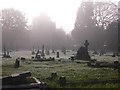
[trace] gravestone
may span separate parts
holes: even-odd
[[[86,60],[90,60],[90,57],[88,51],[88,46],[89,44],[87,40],[86,40],[84,44],[85,46],[86,47],[82,46],[78,49],[76,56],[76,59],[81,60],[79,59]]]
[[[56,72],[52,72],[51,74],[51,78],[56,78],[57,77],[57,73]]]
[[[44,46],[43,44],[42,49],[41,55],[44,59],[45,55],[44,50]]]
[[[55,57],[59,58],[59,52],[57,52],[57,56]]]
[[[17,58],[14,65],[15,68],[19,68],[20,64],[20,58]]]
[[[60,86],[61,85],[65,85],[66,83],[66,77],[65,76],[61,76],[59,79]]]
[[[35,59],[40,60],[41,58],[40,51],[38,50],[35,56]]]

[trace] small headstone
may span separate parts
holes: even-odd
[[[51,74],[51,78],[56,78],[57,77],[57,73],[56,72],[52,72]]]
[[[15,63],[14,67],[17,68],[19,68],[20,64],[20,59],[18,57],[15,62]]]
[[[57,52],[57,58],[59,58],[59,52]]]
[[[59,81],[60,85],[65,85],[66,83],[66,77],[62,76],[59,78]]]

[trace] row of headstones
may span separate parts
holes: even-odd
[[[34,45],[33,48],[32,53],[33,55],[37,53],[40,53],[44,55],[45,55],[45,50],[44,46],[45,48],[44,44],[42,47],[42,51],[40,52],[39,49],[37,50],[34,49]],[[61,51],[62,52],[63,52],[65,56],[66,54],[66,48],[64,46]],[[50,50],[48,49],[46,49],[46,55],[50,55]],[[55,50],[53,48],[52,53],[55,53]],[[36,53],[34,52],[37,51]]]

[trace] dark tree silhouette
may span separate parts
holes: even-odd
[[[113,22],[109,24],[105,32],[106,32],[106,36],[107,46],[108,50],[116,52],[114,51],[118,51],[118,22],[116,21],[117,22]]]
[[[105,41],[106,43],[105,38],[106,40],[106,34],[105,30],[110,23],[116,20],[117,20],[118,16],[117,18],[117,7],[114,3],[108,2],[99,2],[95,3],[91,2],[82,2],[80,8],[79,6],[77,14],[74,28],[72,32],[72,36],[76,41],[76,42],[80,44],[81,42],[82,44],[85,40],[89,40],[90,43],[92,43],[92,45],[90,45],[90,49],[94,49],[96,46],[98,49],[102,49],[104,46]]]

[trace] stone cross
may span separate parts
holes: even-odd
[[[88,51],[88,46],[89,44],[88,39],[87,41],[86,39],[84,44],[87,51]]]

